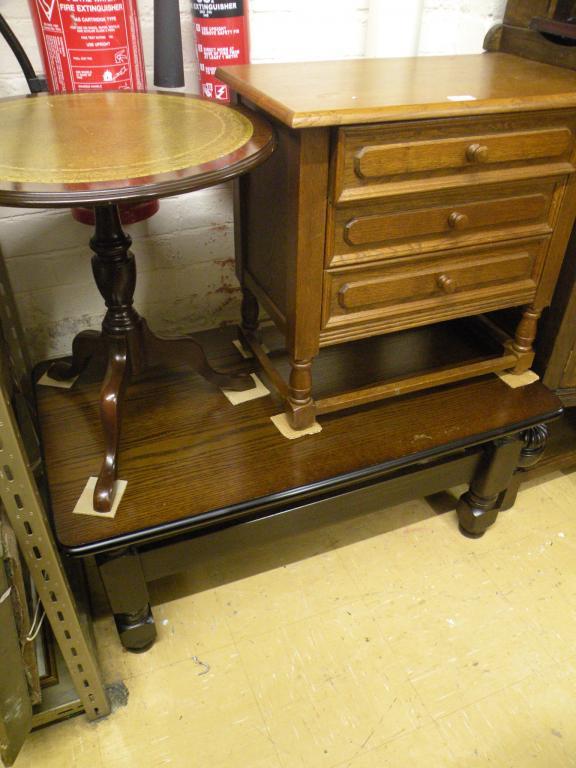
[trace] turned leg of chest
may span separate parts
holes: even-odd
[[[534,357],[533,344],[537,333],[538,321],[542,312],[529,305],[525,310],[519,323],[516,329],[514,341],[511,348],[518,357],[518,361],[513,370],[514,373],[522,373],[526,371],[531,367]]]
[[[291,358],[291,372],[289,382],[289,392],[286,404],[288,419],[293,429],[301,430],[312,426],[315,420],[316,411],[312,395],[312,360],[299,360]]]

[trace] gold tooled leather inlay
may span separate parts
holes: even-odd
[[[213,161],[237,150],[247,143],[253,134],[253,124],[239,112],[220,104],[175,95],[151,93],[109,92],[94,94],[73,94],[16,99],[0,103],[0,181],[19,183],[60,184],[90,183],[134,179],[181,170]]]

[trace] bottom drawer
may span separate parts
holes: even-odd
[[[411,258],[362,269],[326,270],[325,275],[323,310],[323,327],[325,331],[351,326],[358,327],[355,336],[363,335],[361,326],[366,326],[370,333],[384,332],[460,316],[471,315],[529,301],[533,298],[549,242],[548,237],[535,240],[519,241],[497,246],[487,246],[425,257]]]

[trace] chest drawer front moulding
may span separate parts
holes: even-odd
[[[328,212],[326,265],[336,267],[477,244],[511,240],[532,235],[548,235],[552,233],[565,189],[566,176],[555,179],[540,179],[497,186],[481,186],[402,198],[380,198],[337,207],[329,206]]]
[[[324,286],[323,317],[321,346],[336,341],[344,328],[346,338],[359,338],[381,332],[388,332],[470,315],[529,302],[534,298],[548,245],[548,238],[493,247],[489,246],[457,253],[437,254],[432,258],[419,258],[388,264],[383,267],[327,271]]]
[[[270,160],[241,181],[237,202],[237,272],[243,289],[242,336],[283,397],[290,422],[296,430],[309,426],[317,415],[432,386],[506,369],[519,375],[531,366],[539,316],[550,302],[576,210],[575,154],[576,106],[576,73],[495,52],[474,56],[229,67],[218,71],[248,107],[263,111],[275,124],[279,146]],[[321,347],[466,317],[474,334],[489,334],[500,345],[501,355],[472,357],[457,364],[427,370],[393,383],[380,381],[356,390],[314,399],[313,360]],[[289,379],[284,382],[260,343],[258,312],[261,304],[284,334],[291,363]],[[521,319],[511,336],[483,317],[485,312],[521,306]],[[453,94],[472,94],[473,101],[451,100]]]
[[[333,198],[337,202],[432,188],[440,188],[483,181],[523,178],[570,172],[573,168],[573,154],[576,117],[572,111],[561,113],[545,113],[499,118],[463,118],[338,129],[337,133]]]
[[[536,194],[477,202],[466,202],[459,205],[449,205],[398,213],[360,215],[348,220],[344,226],[343,240],[351,246],[361,246],[378,242],[463,232],[474,229],[491,227],[495,225],[517,223],[542,219],[549,209],[550,199],[541,194]]]

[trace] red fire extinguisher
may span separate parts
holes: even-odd
[[[249,62],[249,43],[248,0],[192,0],[196,42],[200,71],[200,86],[202,97],[227,102],[231,99],[228,86],[216,78],[215,73],[217,67],[229,64],[243,64]]]
[[[28,0],[43,61],[50,93],[71,92],[85,93],[112,90],[144,91],[147,87],[141,33],[136,0]],[[121,206],[123,223],[130,223],[147,218],[158,210],[158,201],[151,201],[138,205]],[[73,209],[74,218],[88,224],[93,223],[92,211],[87,209]]]
[[[29,0],[37,37],[43,60],[50,91],[54,93],[61,92],[85,92],[107,90],[146,90],[146,84],[141,35],[136,0],[38,0]]]

